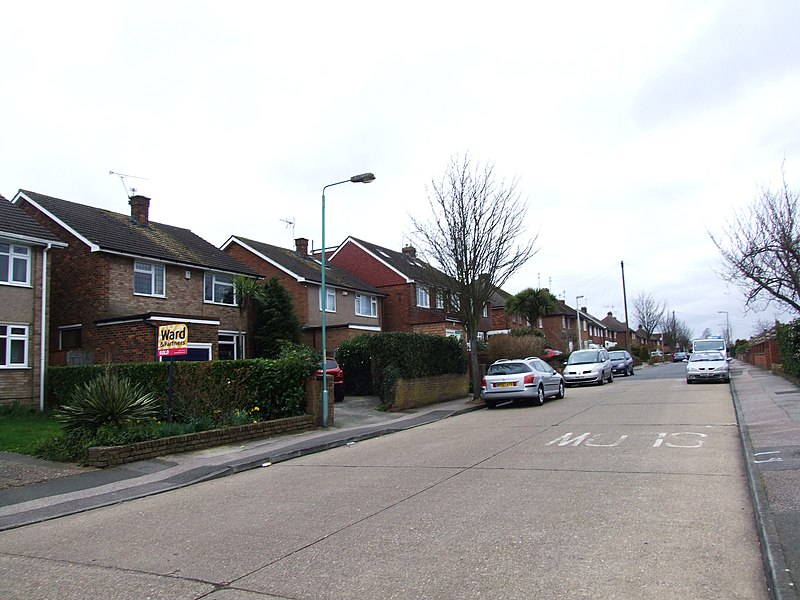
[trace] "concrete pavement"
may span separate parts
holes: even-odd
[[[81,512],[179,488],[325,450],[411,428],[445,418],[484,408],[483,403],[473,404],[466,398],[434,404],[410,411],[393,413],[376,411],[379,401],[376,397],[350,397],[335,406],[335,426],[299,434],[251,441],[240,445],[230,445],[193,452],[176,454],[100,470],[77,470],[74,474],[46,480],[29,485],[0,489],[0,531]],[[65,466],[24,456],[2,453],[0,464],[20,463],[21,468],[62,471]]]

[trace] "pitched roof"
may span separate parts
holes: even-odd
[[[610,330],[617,332],[625,332],[626,328],[625,324],[621,322],[614,317],[612,313],[608,313],[606,317],[600,321]]]
[[[321,284],[321,261],[311,256],[304,256],[293,250],[279,247],[239,236],[233,236],[223,245],[224,249],[230,242],[236,242],[259,255],[264,259],[300,280],[304,280]],[[326,261],[326,285],[357,291],[367,292],[373,295],[385,296],[381,291],[344,270]]]
[[[57,236],[51,233],[23,210],[0,195],[0,233],[13,238],[41,244],[53,243],[61,246],[65,245]]]
[[[425,282],[430,279],[430,271],[434,271],[440,273],[439,277],[448,277],[443,273],[428,263],[415,256],[411,256],[402,252],[383,247],[373,243],[369,242],[351,236],[347,238],[363,248],[377,259],[384,263],[411,281],[418,282]]]
[[[146,227],[132,223],[130,216],[21,189],[16,196],[28,201],[56,219],[85,242],[101,251],[138,256],[209,269],[255,276],[257,273],[207,241],[187,229],[150,221]]]

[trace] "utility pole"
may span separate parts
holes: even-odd
[[[625,330],[626,350],[631,354],[631,342],[629,332],[630,329],[628,323],[628,311],[626,291],[625,277],[624,268],[624,261],[621,261],[622,282],[623,292],[624,307],[625,319]]]
[[[582,343],[580,313],[581,311],[579,303],[580,298],[581,299],[585,297],[582,295],[576,297],[576,311],[577,317],[578,339],[578,350],[582,349]]]

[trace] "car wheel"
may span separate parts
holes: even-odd
[[[598,385],[602,386],[603,385],[605,384],[605,376],[604,378],[602,371],[598,380]]]
[[[634,374],[634,370],[633,366],[631,366],[628,374],[629,376],[633,376]]]
[[[484,400],[487,409],[492,409],[496,408],[497,405],[495,401],[493,400]]]
[[[558,393],[556,397],[558,399],[563,399],[565,396],[565,385],[562,381],[559,384],[559,389]]]
[[[342,402],[345,396],[344,391],[344,385],[334,386],[334,401],[336,402]]]
[[[545,394],[544,389],[542,385],[541,384],[538,388],[536,401],[538,406],[542,406],[545,402]]]
[[[687,384],[692,384],[692,381],[691,380],[687,378],[686,381]]]
[[[609,376],[608,382],[611,383],[613,383],[614,379],[614,376],[613,371],[610,371]]]

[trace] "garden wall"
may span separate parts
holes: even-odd
[[[395,398],[390,408],[392,412],[423,406],[434,403],[466,397],[469,392],[469,377],[465,374],[446,374],[436,376],[408,379],[399,379],[396,384]]]

